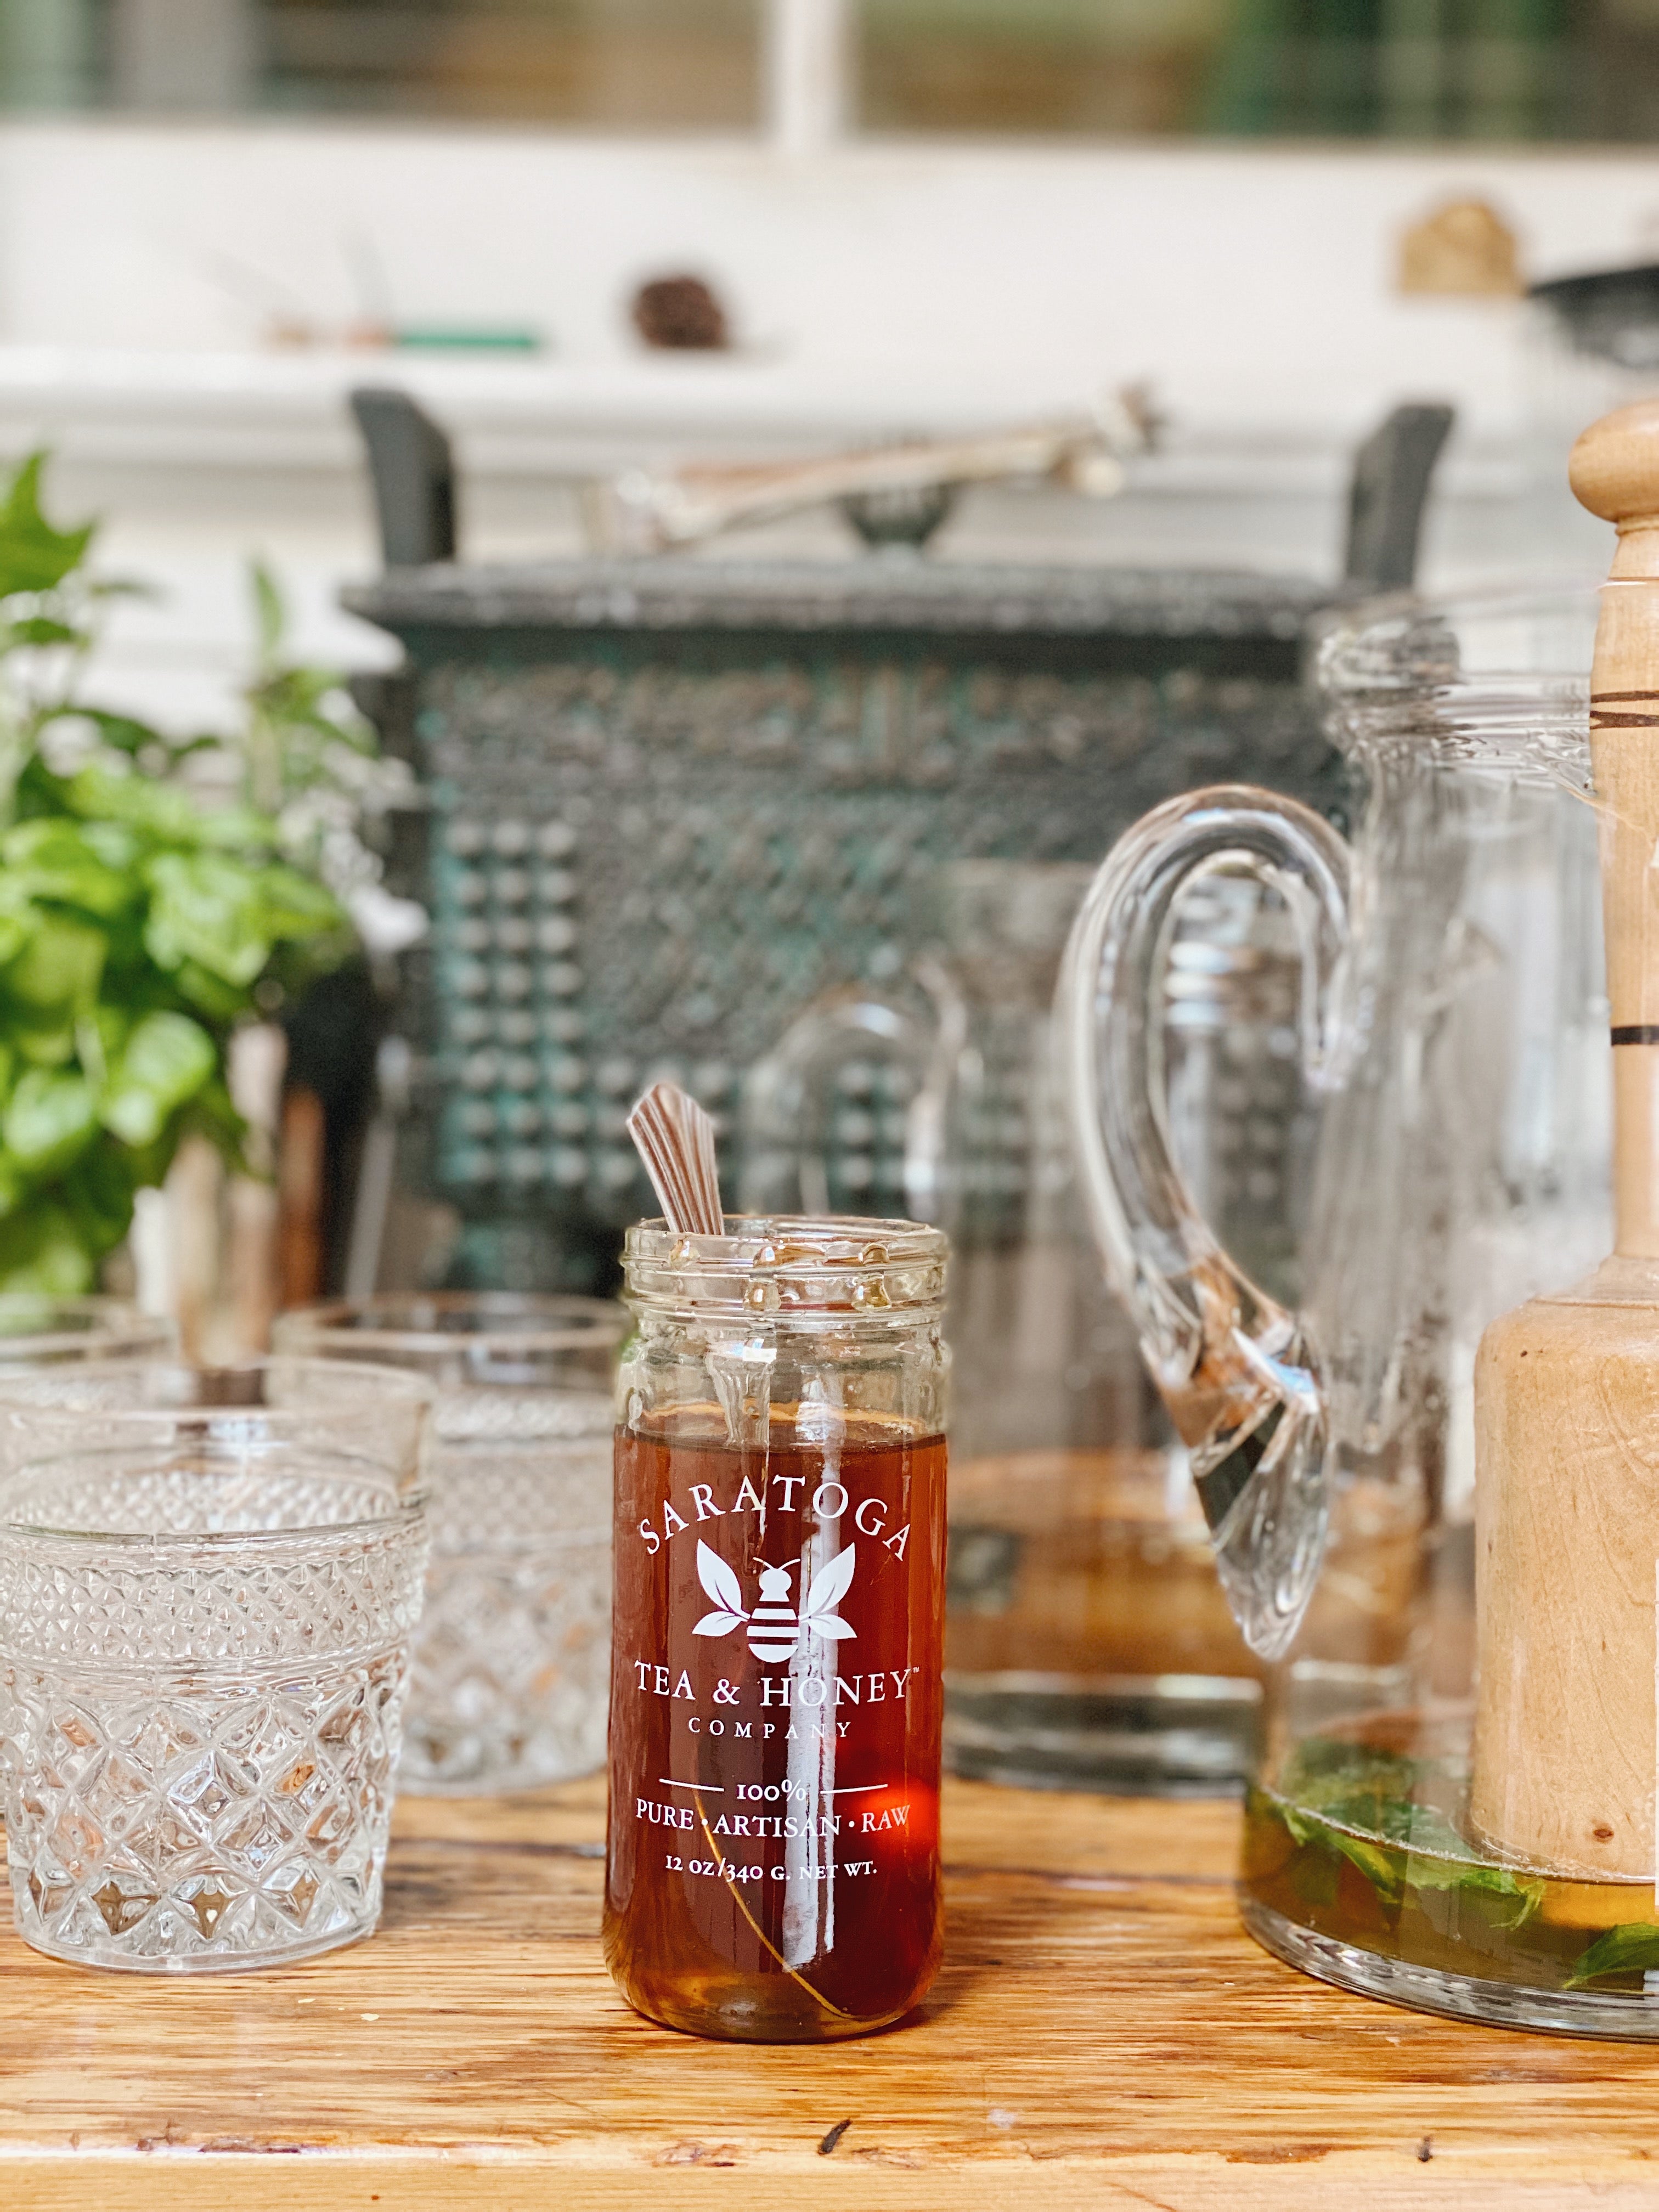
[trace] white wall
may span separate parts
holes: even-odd
[[[1398,300],[1390,285],[1399,228],[1450,194],[1486,195],[1516,225],[1533,274],[1617,261],[1659,244],[1659,162],[1650,156],[1160,146],[1077,150],[860,144],[795,161],[749,143],[592,141],[529,133],[263,125],[158,125],[11,122],[0,130],[0,327],[12,342],[202,350],[255,343],[258,292],[342,325],[368,306],[350,275],[353,256],[377,260],[395,310],[407,319],[523,319],[544,325],[572,364],[613,362],[629,350],[620,304],[640,274],[684,263],[706,267],[731,291],[745,338],[796,369],[817,398],[833,407],[836,377],[881,378],[913,404],[1045,404],[1109,377],[1150,374],[1176,410],[1216,421],[1355,426],[1404,387],[1433,384],[1498,426],[1512,421],[1516,401],[1510,312],[1501,304]]]
[[[466,468],[475,552],[570,543],[569,477],[644,454],[773,449],[1075,406],[1105,381],[1146,377],[1171,418],[1170,444],[1124,505],[1081,515],[1007,497],[969,506],[955,543],[1055,546],[1083,557],[1251,559],[1283,568],[1329,567],[1348,446],[1397,398],[1446,396],[1462,423],[1431,545],[1431,577],[1447,582],[1502,568],[1516,551],[1511,504],[1527,376],[1516,302],[1400,299],[1391,283],[1399,229],[1450,195],[1482,194],[1513,222],[1535,276],[1659,252],[1659,159],[1646,155],[1151,146],[1068,149],[862,143],[794,158],[757,143],[599,141],[526,132],[258,124],[185,125],[76,120],[0,125],[0,449],[45,434],[60,448],[64,494],[115,508],[115,548],[173,576],[198,612],[150,637],[160,655],[225,641],[231,556],[258,542],[293,564],[322,643],[351,641],[326,611],[337,577],[373,560],[343,392],[359,378],[411,381],[457,430]],[[306,316],[337,333],[374,307],[404,320],[533,322],[554,342],[543,362],[422,362],[404,355],[271,355],[259,342],[270,311]],[[632,346],[623,307],[639,277],[681,264],[705,270],[731,298],[744,346],[730,360],[643,358]]]

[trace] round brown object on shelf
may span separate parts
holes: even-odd
[[[703,278],[682,273],[653,279],[641,284],[631,304],[631,320],[647,346],[655,349],[726,350],[730,343],[726,313],[717,295]]]

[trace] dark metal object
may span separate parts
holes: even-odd
[[[350,405],[366,445],[385,566],[392,569],[453,560],[458,549],[455,474],[452,449],[447,435],[406,392],[392,388],[361,387],[351,392]]]
[[[320,1101],[324,1121],[322,1205],[317,1227],[322,1247],[322,1288],[331,1290],[342,1285],[350,1238],[362,1148],[374,1094],[376,1056],[392,1011],[362,958],[355,958],[313,982],[283,1020],[288,1043],[286,1088],[309,1091]]]
[[[417,684],[416,748],[432,803],[424,890],[434,918],[431,942],[411,957],[403,1024],[427,1072],[428,1147],[417,1172],[471,1216],[475,1271],[549,1282],[584,1280],[575,1255],[603,1266],[617,1228],[647,1203],[623,1121],[643,1083],[663,1073],[684,1082],[726,1123],[721,1174],[737,1187],[729,1137],[742,1073],[809,999],[837,982],[894,975],[927,935],[929,880],[939,862],[966,855],[1096,860],[1128,822],[1170,793],[1220,778],[1260,781],[1323,804],[1339,797],[1340,772],[1297,684],[1303,628],[1328,592],[1255,577],[860,561],[766,565],[668,558],[395,574],[347,595],[349,607],[404,639]]]
[[[521,653],[526,630],[591,647],[602,639],[673,638],[678,653],[696,636],[781,646],[908,639],[912,648],[938,640],[957,657],[1000,639],[1023,664],[1040,666],[1075,641],[1090,667],[1141,659],[1147,642],[1163,640],[1178,658],[1251,673],[1294,673],[1305,620],[1334,597],[1325,586],[1246,572],[872,562],[749,562],[679,555],[635,558],[562,560],[507,567],[441,568],[420,575],[392,575],[343,593],[346,607],[408,638],[418,660],[435,629],[479,645],[491,637]]]
[[[1528,297],[1547,313],[1573,351],[1634,370],[1659,367],[1659,262],[1553,279],[1530,287]]]
[[[359,713],[374,726],[380,754],[412,763],[416,758],[414,726],[416,690],[411,672],[404,665],[387,669],[355,672],[346,678],[346,689]]]
[[[1421,524],[1435,465],[1454,422],[1455,410],[1442,404],[1407,404],[1396,408],[1357,453],[1351,484],[1345,575],[1352,585],[1379,592],[1409,589],[1415,579]]]
[[[957,486],[939,484],[910,489],[897,489],[884,492],[848,495],[839,501],[841,510],[865,545],[875,550],[895,547],[920,550],[948,518],[956,501]]]

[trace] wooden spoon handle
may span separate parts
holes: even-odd
[[[697,1102],[674,1085],[659,1082],[645,1093],[631,1110],[627,1122],[671,1229],[684,1234],[722,1235],[724,1219],[717,1179],[714,1127],[710,1117]]]
[[[1659,400],[1620,410],[1595,423],[1577,441],[1571,465],[1572,486],[1582,504],[1617,526],[1619,544],[1601,605],[1591,681],[1591,754],[1601,827],[1601,867],[1611,1034],[1614,1054],[1614,1189],[1619,1253],[1659,1258]]]

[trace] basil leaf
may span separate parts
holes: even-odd
[[[6,1149],[19,1166],[35,1176],[50,1175],[68,1164],[89,1143],[98,1127],[94,1091],[82,1075],[32,1067],[20,1079],[4,1114],[3,1133]]]
[[[131,901],[133,888],[103,857],[74,823],[39,817],[17,825],[0,840],[0,855],[15,892],[32,897],[76,905],[100,916],[112,916]]]
[[[79,833],[89,850],[108,868],[125,874],[135,868],[142,847],[140,839],[128,825],[88,819],[79,825]]]
[[[0,1220],[0,1294],[33,1293],[50,1297],[76,1297],[93,1287],[94,1261],[82,1243],[72,1217],[60,1206],[46,1200]]]
[[[27,942],[29,935],[29,924],[21,915],[0,911],[0,969],[14,959]]]
[[[261,870],[257,878],[262,926],[272,940],[309,938],[340,925],[343,919],[342,909],[331,893],[320,884],[283,864],[270,864]]]
[[[10,1042],[20,1058],[33,1066],[49,1068],[64,1066],[76,1058],[77,1025],[58,1024],[46,1020],[30,1020],[20,1017],[6,1021]]]
[[[10,645],[36,647],[64,645],[86,647],[93,641],[87,632],[51,617],[35,617],[22,618],[10,624],[7,641]]]
[[[154,855],[143,867],[153,896],[145,934],[146,949],[161,967],[177,969],[186,958],[224,981],[246,988],[256,980],[270,956],[274,934],[265,927],[265,908],[259,873],[219,854],[166,854]]]
[[[1564,1986],[1573,1989],[1609,1974],[1659,1970],[1659,1925],[1648,1921],[1618,1925],[1604,1932],[1575,1962]]]
[[[123,1146],[106,1139],[93,1146],[58,1182],[61,1200],[76,1225],[82,1241],[88,1249],[99,1252],[112,1250],[127,1233],[132,1219],[134,1199],[140,1178],[137,1164]]]
[[[156,843],[187,848],[207,847],[264,854],[276,843],[276,827],[269,817],[239,805],[198,805],[183,787],[137,773],[119,773],[94,763],[78,770],[58,787],[62,804],[82,820],[124,825],[148,835]]]
[[[181,959],[172,977],[178,997],[210,1021],[220,1024],[230,1023],[247,1010],[252,1000],[247,990],[232,986],[188,958]]]
[[[287,627],[287,611],[281,591],[270,569],[263,561],[257,558],[249,563],[249,578],[254,601],[259,656],[262,663],[270,664],[280,648]]]
[[[1406,1756],[1335,1739],[1315,1738],[1298,1747],[1279,1786],[1285,1800],[1279,1815],[1295,1843],[1316,1844],[1349,1860],[1370,1882],[1386,1905],[1397,1906],[1407,1888],[1462,1893],[1512,1903],[1513,1911],[1501,1924],[1519,1928],[1540,1907],[1544,1893],[1543,1881],[1482,1856],[1437,1806],[1421,1801],[1431,1769]]]
[[[93,725],[104,743],[114,750],[134,757],[153,744],[165,746],[167,742],[153,726],[131,716],[76,704],[58,719],[82,720]]]
[[[8,966],[3,981],[6,993],[27,1008],[57,1013],[74,1013],[90,1007],[96,996],[107,949],[107,940],[102,931],[65,916],[39,914],[23,947]]]
[[[40,480],[46,457],[43,451],[30,455],[13,479],[0,512],[0,597],[52,591],[79,565],[92,538],[93,525],[69,532],[58,532],[43,518],[39,503]]]
[[[268,816],[243,806],[217,806],[198,816],[196,837],[202,846],[248,852],[269,849],[276,841],[276,825]]]
[[[170,1115],[208,1081],[217,1064],[217,1048],[200,1024],[181,1013],[161,1012],[145,1016],[132,1030],[99,1110],[102,1124],[125,1144],[137,1147],[150,1145],[158,1138]]]
[[[186,792],[137,774],[117,774],[94,764],[84,767],[62,782],[62,798],[71,812],[85,818],[125,823],[145,831],[161,842],[189,846],[198,842],[203,814]]]

